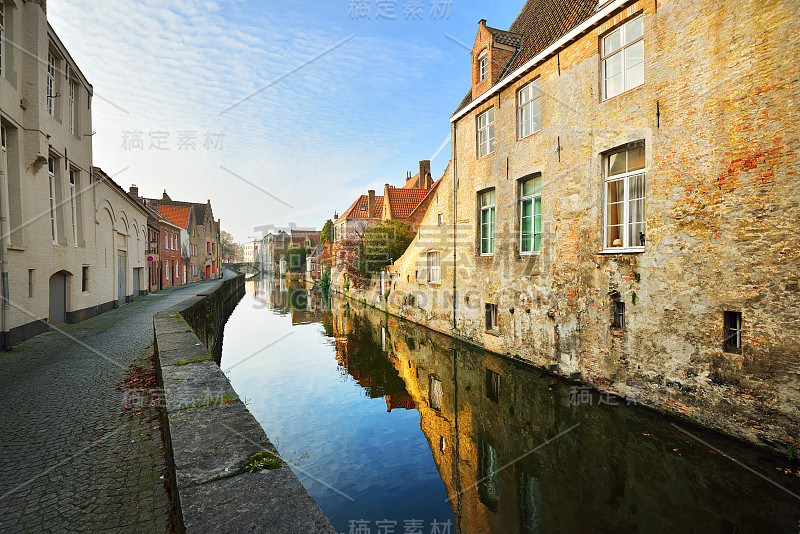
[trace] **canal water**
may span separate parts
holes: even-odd
[[[334,296],[332,300],[274,279],[248,280],[245,295],[226,325],[221,365],[237,392],[339,533],[505,534],[614,532],[793,533],[800,531],[800,464],[620,400],[583,390],[524,364],[471,347],[421,327]]]

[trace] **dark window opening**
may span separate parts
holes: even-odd
[[[498,329],[498,306],[495,304],[485,303],[486,323],[486,330],[494,330]]]
[[[499,399],[500,377],[499,374],[487,369],[486,372],[486,394],[487,398],[498,403]]]
[[[613,301],[613,308],[612,327],[617,328],[625,328],[625,303],[621,301]]]
[[[87,266],[83,266],[82,269],[82,292],[88,292],[89,290],[89,267]]]
[[[741,312],[724,311],[724,350],[727,352],[740,353],[742,349],[742,343],[741,334],[742,316]]]

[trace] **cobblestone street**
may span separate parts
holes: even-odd
[[[131,532],[154,533],[169,531],[171,523],[164,480],[165,468],[159,419],[155,408],[148,407],[123,410],[127,395],[124,390],[134,374],[152,370],[153,331],[152,318],[154,314],[209,287],[214,282],[205,282],[142,297],[127,305],[81,323],[66,326],[62,333],[55,331],[41,335],[17,346],[10,352],[0,354],[0,429],[0,532]]]

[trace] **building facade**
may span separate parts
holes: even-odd
[[[92,166],[92,126],[91,103],[93,89],[47,21],[44,3],[0,1],[0,141],[0,224],[2,231],[0,254],[2,293],[2,348],[6,348],[60,324],[75,322],[124,303],[145,288],[143,256],[147,237],[146,213],[108,176]]]
[[[622,396],[637,395],[646,403],[667,395],[670,411],[745,439],[778,447],[797,446],[800,362],[800,324],[797,320],[800,199],[797,162],[800,134],[792,113],[778,112],[800,92],[794,72],[785,62],[800,45],[800,25],[792,1],[762,2],[615,1],[558,1],[556,10],[529,0],[507,32],[480,22],[471,57],[473,85],[451,119],[452,159],[437,195],[426,211],[417,238],[392,269],[388,299],[374,285],[365,296],[372,303],[501,354],[523,358],[549,370]]]

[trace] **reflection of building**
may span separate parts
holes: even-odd
[[[365,307],[356,302],[333,301],[338,362],[353,376],[372,390],[378,379],[370,370],[382,366],[372,354],[381,354],[392,366],[420,414],[420,422],[457,519],[455,532],[526,534],[541,532],[585,532],[589,524],[592,531],[613,532],[649,531],[655,525],[667,532],[692,531],[700,524],[710,531],[777,532],[793,528],[794,498],[766,481],[740,477],[736,465],[672,428],[669,421],[644,410],[628,406],[620,398],[593,396],[592,404],[576,404],[571,386],[524,364],[480,350]],[[745,462],[763,462],[762,452],[731,440],[724,443],[725,452]],[[715,488],[714,492],[687,492],[692,483]],[[696,429],[703,440],[721,439]],[[394,392],[386,407],[395,408]]]

